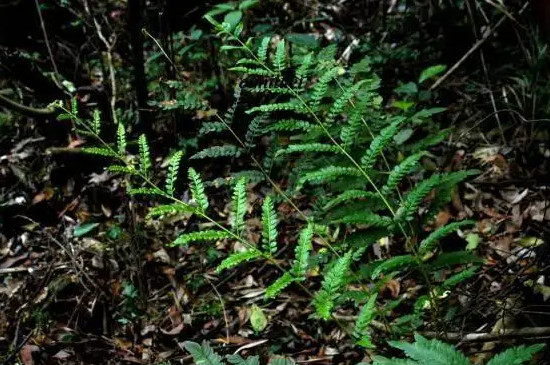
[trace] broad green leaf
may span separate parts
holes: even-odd
[[[77,237],[81,237],[89,233],[94,229],[99,226],[99,223],[83,223],[85,224],[80,224],[74,227],[74,236]]]
[[[419,78],[419,84],[423,83],[423,82],[436,76],[445,71],[447,67],[444,65],[436,65],[427,68],[423,70]]]
[[[251,308],[251,313],[250,322],[253,329],[256,333],[262,332],[267,326],[268,322],[267,318],[265,314],[261,308],[254,304]]]

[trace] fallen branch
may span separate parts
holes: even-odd
[[[487,332],[481,333],[473,333],[465,334],[457,332],[452,332],[441,334],[437,332],[427,332],[421,333],[426,337],[435,338],[439,338],[446,341],[455,342],[483,342],[516,338],[529,338],[545,336],[550,336],[550,327],[525,327],[527,328],[513,329],[506,329],[496,333]]]
[[[57,113],[55,107],[37,108],[31,107],[21,104],[6,97],[0,93],[0,105],[10,110],[21,113],[21,114],[32,117],[45,117],[52,116]]]

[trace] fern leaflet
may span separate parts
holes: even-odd
[[[220,239],[229,238],[232,236],[229,233],[224,231],[208,230],[193,232],[181,235],[169,245],[172,247],[177,246],[183,246],[193,242],[200,242],[215,241]]]
[[[277,217],[272,199],[270,197],[266,197],[263,203],[262,208],[262,239],[265,250],[273,255],[277,250],[277,238],[278,234],[277,229]]]
[[[188,176],[190,181],[190,188],[192,196],[200,211],[203,213],[207,210],[209,205],[207,195],[206,197],[204,185],[199,175],[193,168],[189,168],[188,172]]]

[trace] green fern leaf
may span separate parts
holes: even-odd
[[[236,146],[232,145],[224,145],[222,146],[213,146],[205,149],[197,153],[190,157],[192,159],[216,158],[225,157],[240,157],[243,151],[242,149]]]
[[[186,350],[190,353],[196,365],[224,365],[221,356],[217,355],[207,342],[203,341],[202,345],[199,345],[198,343],[190,341],[185,341],[183,345]]]
[[[366,304],[362,308],[356,320],[355,325],[353,331],[353,336],[357,344],[364,347],[368,348],[373,347],[371,340],[370,334],[368,332],[368,327],[376,315],[376,304],[377,294],[375,293],[370,296]]]
[[[468,220],[464,220],[466,221],[454,222],[440,227],[434,231],[420,243],[418,251],[420,255],[424,255],[434,249],[440,239],[455,231],[461,227],[468,225],[472,225],[476,222]]]
[[[372,365],[419,365],[419,363],[413,360],[407,359],[399,359],[393,358],[389,359],[382,356],[374,356]]]
[[[435,270],[439,269],[443,267],[451,267],[455,265],[464,264],[483,264],[484,260],[478,256],[469,251],[455,251],[453,252],[448,252],[440,254],[432,261],[430,262],[429,266],[430,270]]]
[[[107,167],[107,170],[114,173],[119,173],[133,175],[137,174],[137,172],[133,166],[115,165],[111,165]]]
[[[180,162],[183,156],[183,151],[176,151],[172,156],[169,161],[168,171],[166,176],[165,189],[169,196],[174,196],[175,188],[175,184],[177,180],[180,166]]]
[[[295,80],[294,87],[299,90],[303,89],[308,79],[308,74],[312,65],[313,60],[313,56],[310,52],[310,54],[305,55],[296,71],[296,76]]]
[[[99,135],[101,130],[101,119],[100,112],[98,109],[94,109],[92,117],[92,123],[91,128],[96,135]]]
[[[127,146],[126,137],[126,132],[124,127],[122,123],[118,123],[117,134],[117,146],[118,152],[120,155],[124,155],[126,151],[126,144]]]
[[[277,238],[278,234],[277,229],[277,217],[272,199],[270,197],[266,197],[263,203],[262,208],[262,239],[265,250],[273,255],[277,250]]]
[[[385,185],[382,187],[381,191],[383,195],[388,195],[392,191],[398,188],[399,183],[402,181],[405,176],[413,172],[418,166],[419,160],[426,154],[423,152],[412,155],[406,158],[393,169],[390,174]]]
[[[388,126],[380,131],[380,132],[372,141],[368,149],[361,159],[361,163],[362,167],[366,170],[371,170],[376,162],[377,158],[399,130],[401,126],[405,120],[404,118],[398,117]]]
[[[243,66],[237,66],[229,68],[230,71],[241,72],[248,75],[263,76],[273,76],[276,74],[275,73],[269,70],[267,70],[263,68],[251,68]]]
[[[295,250],[295,257],[291,271],[291,273],[297,280],[301,281],[305,280],[308,264],[309,254],[312,249],[313,227],[310,223],[301,232],[298,240],[298,244]]]
[[[361,190],[348,190],[334,198],[328,202],[323,206],[323,210],[326,211],[331,209],[343,203],[347,202],[351,200],[362,199],[364,198],[370,200],[374,200],[378,201],[380,200],[379,196],[375,193]]]
[[[341,177],[348,176],[353,176],[358,177],[362,175],[359,170],[355,168],[351,167],[327,166],[311,172],[306,173],[298,180],[297,185],[298,190],[307,182],[315,184],[321,184],[333,181]]]
[[[200,136],[201,137],[211,133],[218,133],[224,131],[226,128],[225,124],[221,122],[205,122],[203,123],[202,123],[201,127],[198,132],[198,136]]]
[[[441,285],[442,289],[451,289],[458,285],[464,281],[474,276],[479,268],[479,266],[473,266],[454,275],[445,280]]]
[[[146,137],[144,134],[141,134],[138,139],[139,153],[139,165],[141,173],[147,176],[148,172],[152,165],[151,164],[150,152]]]
[[[389,344],[393,347],[403,350],[408,357],[421,363],[422,364],[445,365],[471,365],[470,361],[460,352],[458,351],[452,346],[435,339],[428,340],[420,335],[415,333],[415,343],[400,342],[394,341],[390,341]]]
[[[286,68],[286,51],[285,42],[283,38],[277,45],[274,62],[273,65],[276,70],[280,73]]]
[[[315,85],[311,97],[311,108],[314,110],[318,110],[322,100],[326,94],[328,90],[328,86],[331,81],[344,70],[341,66],[337,66],[330,69],[323,74]]]
[[[245,89],[250,93],[253,94],[260,94],[265,95],[263,94],[285,95],[293,95],[293,90],[286,87],[280,87],[265,85],[257,85],[257,86]]]
[[[270,299],[274,298],[283,290],[295,280],[289,272],[285,272],[285,273],[269,286],[266,289],[266,291],[264,295],[265,299]]]
[[[291,111],[295,113],[302,114],[306,114],[308,113],[307,109],[300,104],[295,101],[288,101],[290,102],[285,102],[266,104],[258,106],[251,108],[246,111],[247,114],[251,114],[261,112],[267,113],[281,111]]]
[[[486,365],[520,365],[532,359],[534,354],[541,351],[545,348],[545,344],[537,344],[526,347],[525,345],[518,346],[508,349],[501,353],[493,357]]]
[[[307,131],[313,129],[314,125],[306,121],[293,119],[284,119],[272,124],[267,127],[267,131],[285,132],[300,131]]]
[[[242,263],[261,257],[262,255],[261,251],[255,248],[251,248],[246,251],[234,253],[229,256],[220,263],[216,269],[217,272],[220,273],[224,270],[234,267]]]
[[[336,99],[332,105],[326,118],[326,123],[330,124],[334,122],[339,114],[341,113],[357,92],[365,83],[368,80],[361,80],[350,87],[344,90],[344,92]]]
[[[267,54],[269,47],[269,46],[271,39],[270,37],[263,37],[261,41],[260,45],[257,51],[257,58],[258,58],[260,62],[265,63],[267,60]]]
[[[345,282],[347,273],[351,262],[352,255],[352,251],[348,251],[345,255],[337,259],[336,261],[324,276],[321,289],[316,295],[313,302],[314,306],[316,309],[316,314],[321,318],[326,320],[330,318],[332,314],[332,310],[334,306],[334,302],[342,286]]]
[[[234,355],[230,355],[226,356],[227,360],[232,364],[237,365],[260,365],[259,359],[259,355],[253,356],[251,356],[245,359],[243,359],[240,355],[236,354],[232,354]]]
[[[89,147],[85,147],[87,148],[81,148],[80,151],[87,154],[102,156],[107,157],[118,157],[118,155],[114,151],[109,148]]]
[[[342,152],[337,146],[321,143],[309,143],[307,144],[300,144],[288,145],[285,149],[281,149],[276,152],[275,156],[278,157],[294,153],[319,153],[324,152],[322,153],[330,152],[328,153],[338,154]]]
[[[170,247],[187,245],[189,243],[214,241],[226,238],[233,237],[229,233],[224,231],[208,230],[193,232],[181,235],[169,245]]]
[[[235,233],[240,236],[244,232],[245,228],[244,217],[246,213],[247,209],[246,194],[246,179],[240,178],[234,188],[233,197],[232,204],[233,202],[233,212],[232,227]]]
[[[411,255],[402,255],[400,256],[395,256],[385,260],[373,270],[372,277],[373,280],[377,278],[381,273],[383,273],[412,266],[417,264],[416,258]]]
[[[192,168],[188,168],[188,175],[190,182],[190,188],[192,195],[193,199],[202,213],[205,213],[207,210],[209,205],[207,196],[206,195],[204,185],[199,174]]]
[[[427,179],[422,181],[415,185],[411,191],[407,195],[404,199],[402,206],[397,213],[396,220],[407,220],[412,219],[417,212],[421,204],[431,191],[438,186],[441,182],[441,174],[433,174]]]
[[[187,213],[194,212],[194,208],[186,204],[180,203],[174,203],[176,204],[161,205],[151,208],[148,213],[147,218],[159,217],[161,216],[178,214],[179,213]]]
[[[132,188],[128,189],[128,194],[130,195],[134,195],[159,196],[164,196],[165,194],[163,191],[157,188],[139,187],[141,188]]]
[[[372,227],[387,228],[393,223],[390,217],[383,216],[367,211],[354,211],[347,215],[339,218],[329,221],[334,224],[338,223],[351,224],[363,224],[368,225]]]

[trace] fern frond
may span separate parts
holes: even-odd
[[[440,286],[444,289],[451,289],[458,285],[462,282],[470,278],[475,275],[475,274],[479,268],[479,266],[473,266],[469,268],[460,272],[460,273],[454,275],[445,280]]]
[[[234,253],[229,256],[220,263],[216,269],[216,272],[220,273],[224,270],[234,267],[242,263],[261,257],[262,255],[261,251],[255,248],[251,248],[245,251]]]
[[[226,128],[225,124],[221,122],[205,122],[203,123],[202,123],[201,127],[198,132],[198,136],[200,136],[201,137],[211,133],[218,133],[224,131]]]
[[[243,59],[239,59],[236,63],[236,65],[248,65],[257,66],[261,66],[261,65],[257,60],[249,58],[241,58]]]
[[[345,255],[337,259],[336,261],[324,276],[321,289],[316,295],[313,301],[313,304],[316,310],[316,314],[321,318],[326,320],[330,318],[332,314],[332,310],[334,306],[334,302],[342,286],[345,282],[347,273],[351,262],[352,255],[352,251],[348,251]]]
[[[227,144],[228,145],[217,146],[213,146],[205,149],[197,153],[190,157],[192,159],[217,158],[226,157],[240,157],[243,151],[242,149],[236,146]]]
[[[366,304],[362,308],[357,317],[353,331],[353,336],[357,344],[364,347],[373,347],[371,340],[370,334],[368,332],[368,327],[376,315],[376,305],[377,293],[373,293],[369,298]]]
[[[298,179],[297,185],[297,189],[299,189],[307,182],[315,184],[321,184],[333,181],[341,177],[347,176],[358,177],[362,175],[359,170],[355,168],[351,167],[327,166],[311,172],[306,173]]]
[[[416,342],[411,344],[406,342],[389,341],[389,344],[394,347],[404,351],[408,357],[421,363],[421,364],[456,365],[471,365],[470,361],[460,352],[458,351],[452,346],[435,339],[428,340],[420,335],[415,333],[415,338]]]
[[[123,124],[119,122],[117,130],[117,148],[120,155],[124,155],[125,154],[127,142],[126,141],[126,132]]]
[[[381,188],[382,195],[388,195],[392,191],[398,188],[399,183],[402,181],[405,176],[413,172],[418,166],[419,161],[425,154],[424,152],[420,152],[412,155],[406,158],[393,169],[388,177],[386,184]]]
[[[532,359],[534,354],[541,351],[545,348],[545,344],[533,344],[535,345],[527,346],[523,345],[507,349],[493,357],[486,365],[520,365]]]
[[[204,185],[199,174],[192,168],[188,168],[188,175],[190,182],[190,188],[192,195],[193,199],[197,205],[200,211],[203,213],[207,210],[209,205],[207,195],[206,196]]]
[[[313,55],[310,53],[302,58],[300,66],[296,69],[296,78],[293,86],[297,89],[303,89],[308,79],[308,74],[312,65],[313,59]]]
[[[257,86],[245,89],[252,94],[268,94],[268,93],[276,95],[290,95],[294,94],[292,90],[286,87],[280,87],[265,85],[257,85]]]
[[[266,291],[264,295],[265,299],[270,299],[274,298],[283,290],[295,280],[289,272],[285,272],[285,273],[269,286],[266,289]]]
[[[214,241],[226,238],[230,238],[232,236],[228,232],[224,231],[208,230],[203,230],[205,231],[200,231],[183,234],[181,235],[169,245],[170,247],[187,245],[188,243],[195,242],[203,242]]]
[[[278,150],[274,156],[278,157],[294,153],[309,153],[307,152],[319,153],[323,152],[324,153],[329,152],[335,154],[341,153],[341,150],[337,147],[333,145],[321,143],[310,143],[306,144],[298,144],[288,145],[286,148]]]
[[[367,191],[359,190],[347,190],[331,200],[324,205],[323,208],[324,211],[330,210],[336,206],[351,200],[361,199],[365,198],[379,201],[379,196],[375,193]]]
[[[311,129],[315,126],[309,122],[301,120],[291,119],[284,119],[272,124],[267,127],[267,131],[286,132],[298,131],[299,130],[306,131]]]
[[[331,81],[344,70],[341,66],[337,66],[330,69],[323,74],[315,85],[311,97],[311,108],[314,110],[318,110],[322,100],[326,94],[328,90],[328,86]]]
[[[107,170],[114,173],[119,173],[133,175],[137,174],[137,172],[133,166],[117,165],[111,165],[107,167]]]
[[[176,204],[161,205],[151,208],[148,213],[147,218],[158,217],[167,215],[171,215],[179,213],[185,213],[194,212],[194,208],[186,204],[178,203],[174,203]]]
[[[280,73],[286,68],[286,48],[285,41],[283,38],[277,45],[275,56],[273,64],[274,68]]]
[[[260,365],[259,359],[258,355],[247,357],[249,358],[243,359],[240,355],[236,354],[232,354],[234,355],[227,355],[227,359],[231,364],[236,365]]]
[[[330,124],[334,122],[336,118],[344,109],[353,97],[357,92],[364,84],[367,80],[361,80],[350,87],[344,90],[342,94],[336,99],[332,105],[326,118],[326,123]]]
[[[100,112],[98,109],[94,109],[92,117],[92,121],[91,128],[93,132],[97,135],[99,135],[101,130],[101,119]]]
[[[385,357],[381,356],[374,356],[372,365],[418,365],[420,364],[416,361],[408,359],[399,359],[393,358],[389,359]]]
[[[175,188],[175,184],[177,180],[180,166],[180,162],[183,156],[183,151],[177,151],[172,155],[170,159],[166,178],[165,187],[166,192],[170,196],[174,196]]]
[[[418,251],[420,255],[423,255],[434,249],[440,239],[455,231],[461,227],[468,225],[472,225],[476,222],[469,220],[464,220],[466,221],[454,222],[440,227],[434,231],[420,243]]]
[[[431,270],[435,270],[439,269],[443,267],[451,267],[455,265],[464,264],[483,264],[485,260],[469,251],[455,251],[453,252],[448,252],[440,254],[432,261],[430,262],[429,267]]]
[[[247,208],[246,193],[246,181],[243,177],[237,181],[234,189],[232,202],[233,206],[233,214],[232,227],[235,233],[240,236],[243,232],[245,228],[244,217],[246,213]]]
[[[361,164],[364,169],[368,171],[368,170],[372,169],[378,157],[383,150],[399,130],[405,119],[400,117],[398,117],[388,126],[381,130],[379,134],[373,139],[368,149],[361,159]]]
[[[307,114],[308,112],[306,108],[301,104],[300,104],[295,101],[288,101],[290,102],[285,102],[266,104],[258,106],[251,108],[246,111],[247,114],[251,114],[261,112],[267,113],[281,111],[291,111],[300,114]]]
[[[395,256],[385,260],[373,270],[372,277],[373,280],[378,277],[381,273],[385,273],[391,271],[393,271],[407,267],[409,267],[417,264],[415,257],[411,255],[402,255],[398,256]]]
[[[393,222],[391,218],[386,216],[382,216],[368,211],[356,211],[336,219],[331,220],[331,223],[336,224],[336,223],[353,224],[364,224],[373,227],[385,228],[389,228]]]
[[[295,257],[291,271],[291,273],[296,279],[300,281],[305,280],[308,264],[309,254],[312,249],[313,227],[310,223],[301,232],[298,240],[298,244],[295,249]]]
[[[441,174],[432,174],[429,178],[418,183],[413,188],[405,197],[401,207],[398,211],[396,219],[399,220],[406,220],[411,219],[417,212],[421,204],[431,191],[441,183]]]
[[[267,37],[263,37],[260,43],[260,45],[257,51],[257,56],[260,61],[260,62],[265,63],[267,60],[267,54],[269,47],[269,46],[271,39],[270,37],[266,36]]]
[[[166,194],[163,191],[157,188],[139,187],[141,188],[131,188],[127,191],[129,195],[141,195],[154,196],[158,195],[163,196]]]
[[[275,73],[269,70],[267,70],[263,68],[251,68],[244,66],[237,66],[229,68],[230,71],[241,72],[248,75],[263,76],[273,76],[276,74]]]
[[[269,197],[265,197],[262,207],[262,239],[265,250],[273,255],[277,250],[277,239],[278,235],[277,228],[277,217],[272,199]]]
[[[118,155],[112,150],[108,148],[94,147],[85,147],[80,149],[83,153],[107,157],[118,157]]]
[[[150,152],[146,137],[144,134],[141,134],[138,139],[139,155],[139,167],[141,173],[147,176],[148,172],[152,165],[151,164]]]
[[[185,341],[183,345],[193,358],[195,364],[200,365],[224,365],[221,356],[217,355],[206,341],[203,341],[202,345],[199,345],[198,343],[190,341]]]

